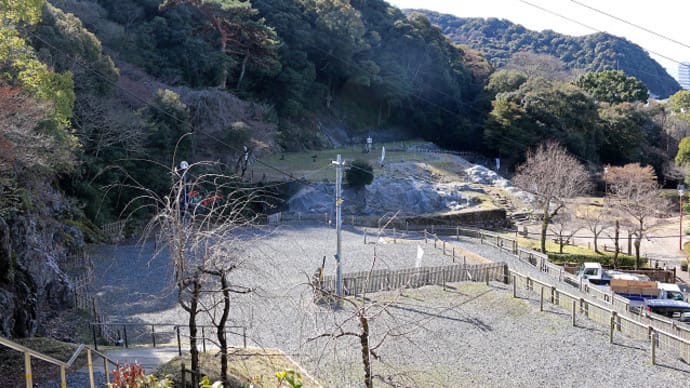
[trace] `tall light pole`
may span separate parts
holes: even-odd
[[[679,184],[678,186],[679,200],[680,220],[679,224],[679,250],[683,251],[683,202],[684,190],[684,186],[683,184]]]
[[[341,154],[337,154],[337,160],[331,163],[336,165],[336,191],[335,195],[336,209],[336,226],[337,244],[336,259],[337,263],[336,274],[336,287],[337,305],[341,306],[342,302],[343,292],[342,267],[341,242],[341,206],[343,201],[341,196],[342,186],[342,170],[343,162],[341,158]]]
[[[180,169],[182,170],[183,190],[183,207],[182,211],[184,212],[184,217],[188,216],[187,215],[188,205],[187,191],[186,176],[186,172],[189,166],[188,162],[186,161],[181,161],[180,164]]]

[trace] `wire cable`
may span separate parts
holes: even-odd
[[[606,33],[606,31],[600,30],[596,28],[592,27],[581,22],[566,16],[538,5],[525,0],[518,0],[521,2],[530,6],[572,22],[584,27],[591,29],[597,32]],[[682,64],[682,62],[652,50],[642,47],[645,50],[653,54],[673,62],[677,64]]]
[[[690,48],[690,46],[684,43],[677,40],[664,35],[640,25],[631,22],[609,13],[603,11],[589,5],[583,3],[576,0],[570,0],[574,3],[598,13],[614,19],[631,26],[639,29],[646,32],[658,37],[682,46],[686,48]]]

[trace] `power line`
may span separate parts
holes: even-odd
[[[682,46],[686,48],[690,48],[690,46],[684,43],[674,39],[662,34],[656,32],[645,27],[632,22],[626,20],[588,5],[575,0],[570,1],[581,6],[619,21],[661,38]]]
[[[525,0],[518,0],[521,2],[535,8],[548,13],[572,22],[592,30],[603,33],[607,33],[607,32],[590,26],[583,23],[579,21],[559,13],[538,5]],[[678,64],[682,64],[682,62],[678,60],[672,58],[665,55],[643,47],[648,52]]]

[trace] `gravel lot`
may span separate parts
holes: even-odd
[[[544,313],[539,312],[538,296],[521,292],[518,299],[512,299],[512,289],[500,283],[482,284],[452,283],[445,289],[431,286],[399,293],[388,292],[369,295],[366,313],[370,322],[372,348],[384,340],[374,352],[381,358],[373,363],[373,370],[398,386],[423,387],[532,386],[582,386],[669,387],[686,386],[690,376],[690,366],[663,353],[658,355],[656,366],[650,365],[648,343],[617,336],[614,345],[609,345],[607,328],[582,319],[572,328],[568,311],[548,305]],[[359,332],[354,308],[348,304],[340,311],[314,304],[312,292],[306,283],[326,255],[326,275],[335,273],[335,229],[315,226],[282,226],[257,240],[249,239],[240,267],[232,275],[233,285],[253,287],[254,293],[234,296],[230,324],[248,325],[249,346],[279,347],[299,362],[326,387],[359,387],[363,377],[359,339],[352,336],[315,338],[325,333]],[[101,310],[117,320],[184,323],[184,314],[176,307],[170,267],[165,258],[151,260],[152,244],[140,246],[95,247],[91,253],[97,270],[96,286]],[[414,267],[417,263],[417,244],[424,249],[421,266],[447,264],[451,261],[422,240],[394,244],[390,237],[378,239],[369,232],[365,245],[362,230],[344,230],[342,234],[343,269],[345,273],[370,269]],[[463,239],[458,245],[492,260],[508,262],[511,267],[529,271],[510,256]],[[377,387],[386,385],[380,380],[376,380]]]

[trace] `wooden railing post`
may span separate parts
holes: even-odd
[[[95,388],[94,375],[93,369],[92,358],[91,350],[87,348],[87,362],[88,372],[89,376],[90,388]]]
[[[104,364],[104,372],[106,380],[106,385],[108,385],[110,384],[110,380],[108,368],[108,361],[104,356],[103,360]]]
[[[574,299],[572,302],[572,324],[574,328],[576,325],[576,309],[577,303]]]
[[[610,344],[613,344],[614,338],[615,322],[616,312],[614,311],[611,312],[610,322],[609,341]]]
[[[657,334],[652,328],[650,335],[650,344],[651,360],[651,364],[654,365],[656,364],[656,342]]]
[[[540,287],[540,312],[543,312],[544,310],[544,286]]]
[[[31,361],[31,357],[30,353],[28,351],[24,352],[25,373],[26,387],[29,388],[33,388],[32,376]]]
[[[66,370],[64,365],[60,365],[60,377],[61,381],[60,386],[62,388],[66,388]]]
[[[180,328],[179,326],[175,326],[176,331],[177,335],[178,353],[179,356],[182,356],[181,345],[181,341]]]

